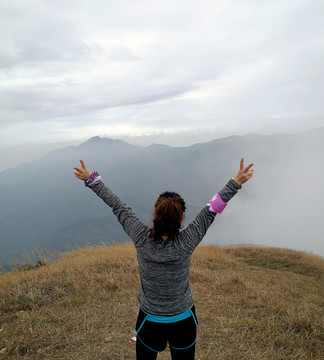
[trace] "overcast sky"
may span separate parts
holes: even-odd
[[[264,133],[286,131],[298,131],[323,125],[323,38],[323,0],[245,0],[199,0],[159,0],[96,0],[92,1],[72,0],[0,0],[0,144],[38,142],[53,142],[86,138],[97,135],[114,137],[142,135],[153,136],[183,132],[183,136],[194,142],[194,134],[203,139],[254,132]]]

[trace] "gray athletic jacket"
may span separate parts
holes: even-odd
[[[114,193],[101,182],[93,186],[92,189],[105,203],[111,207],[125,231],[132,240],[136,248],[140,275],[141,284],[138,296],[139,303],[143,310],[151,314],[163,316],[176,315],[186,311],[192,307],[194,303],[190,288],[189,279],[189,269],[191,257],[194,250],[202,240],[207,230],[212,223],[216,214],[209,211],[209,205],[205,206],[191,223],[174,238],[158,243],[148,236],[149,227],[142,223],[128,206],[121,201]],[[235,181],[230,180],[224,188],[219,193],[224,202],[228,202],[237,192],[240,187]]]

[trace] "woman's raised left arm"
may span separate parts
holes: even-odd
[[[83,160],[80,160],[81,168],[74,167],[74,173],[77,178],[84,181],[86,186],[90,188],[95,192],[97,196],[101,198],[107,205],[111,207],[113,212],[122,226],[124,230],[133,241],[135,245],[139,245],[139,244],[145,237],[148,231],[148,227],[142,223],[134,213],[131,208],[120,200],[118,196],[111,191],[102,181],[101,178],[97,172],[90,172],[85,166]]]

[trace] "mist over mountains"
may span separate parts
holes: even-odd
[[[309,251],[324,256],[323,234],[324,194],[322,183],[324,172],[324,127],[306,133],[294,135],[288,134],[232,136],[186,147],[172,147],[164,145],[137,146],[118,140],[95,137],[78,146],[72,146],[57,150],[40,159],[0,173],[0,231],[0,263],[7,264],[11,257],[20,258],[25,248],[28,252],[37,247],[52,250],[64,251],[84,244],[128,240],[111,211],[90,189],[85,188],[82,182],[73,176],[73,166],[78,166],[81,157],[89,169],[98,171],[106,184],[125,202],[132,207],[142,221],[149,224],[152,218],[153,206],[158,194],[166,190],[178,191],[185,200],[188,208],[185,220],[186,226],[214,194],[238,171],[240,158],[244,156],[246,165],[250,162],[254,163],[255,175],[231,201],[222,215],[218,215],[207,235],[204,242],[222,245],[244,243],[283,247]]]

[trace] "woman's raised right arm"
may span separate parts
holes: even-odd
[[[221,214],[229,201],[238,191],[242,186],[242,184],[249,180],[253,174],[253,170],[250,168],[254,165],[251,163],[246,167],[244,167],[244,157],[240,161],[240,168],[236,176],[227,183],[209,202],[206,207],[204,207],[194,220],[190,223],[188,227],[179,234],[182,239],[181,246],[185,252],[192,253],[194,250],[202,240],[217,214]]]

